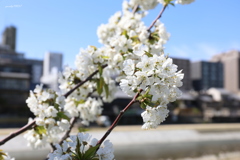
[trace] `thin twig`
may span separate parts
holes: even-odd
[[[156,23],[158,19],[160,19],[167,6],[168,5],[164,5],[162,9],[159,14],[149,27],[147,30],[149,32],[154,25]]]
[[[52,150],[51,151],[52,153],[55,149],[56,151],[56,148],[53,143],[50,143],[50,146]]]
[[[137,5],[135,6],[134,7],[132,11],[134,15],[138,10],[139,6],[139,5]]]
[[[71,120],[70,125],[69,131],[68,129],[66,132],[59,143],[61,145],[66,138],[70,136],[69,135],[72,129],[78,118],[77,117],[73,117]]]
[[[119,121],[123,115],[131,106],[133,104],[138,101],[136,100],[139,95],[142,91],[143,90],[139,90],[139,91],[133,98],[126,107],[122,110],[121,110],[119,114],[115,120],[104,135],[103,136],[98,142],[98,143],[96,144],[101,145],[103,142],[111,132],[117,125]]]
[[[99,70],[97,70],[90,75],[83,81],[79,82],[76,86],[66,93],[65,92],[64,96],[67,97],[74,91],[82,85],[88,81],[92,79],[93,76],[99,72]],[[103,65],[102,64],[102,68],[104,68],[108,66],[107,64]]]
[[[10,134],[8,134],[10,135],[0,141],[0,146],[4,144],[8,141],[22,133],[29,129],[35,125],[36,121],[35,120],[30,123],[26,125],[20,129],[15,132],[14,132]]]

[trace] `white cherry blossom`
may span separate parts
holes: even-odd
[[[167,108],[167,106],[161,106],[153,107],[147,106],[146,111],[144,111],[141,115],[143,119],[144,125],[143,124],[142,129],[150,129],[155,128],[161,123],[165,120],[168,115],[169,111]]]

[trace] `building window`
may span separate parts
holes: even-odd
[[[0,89],[4,89],[15,90],[29,90],[29,81],[25,79],[0,79]]]

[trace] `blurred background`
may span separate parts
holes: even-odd
[[[115,145],[116,159],[173,159],[188,158],[193,159],[198,157],[208,159],[220,159],[233,158],[240,159],[240,46],[240,32],[239,9],[240,1],[233,0],[227,4],[224,0],[212,1],[203,1],[198,0],[190,5],[168,7],[164,13],[161,21],[165,24],[167,31],[171,33],[170,39],[166,46],[166,52],[178,66],[179,70],[183,70],[184,76],[182,90],[183,94],[178,100],[168,105],[170,113],[165,122],[154,131],[139,131],[143,122],[141,117],[142,109],[136,104],[124,115],[114,133],[109,137]],[[1,34],[0,53],[0,140],[16,128],[21,127],[27,123],[29,117],[33,117],[25,102],[29,94],[29,90],[33,90],[37,84],[43,83],[46,88],[57,89],[58,84],[57,79],[58,72],[66,65],[74,68],[74,59],[80,48],[86,48],[88,44],[100,47],[96,33],[97,27],[103,23],[107,23],[109,17],[121,9],[122,0],[113,1],[109,0],[99,1],[89,1],[41,0],[0,0],[0,30]],[[129,103],[130,99],[119,90],[115,95],[116,99],[111,103],[104,104],[103,114],[96,123],[91,124],[89,131],[100,137],[122,109]],[[0,148],[5,148],[23,159],[32,159],[30,151],[25,155],[19,152],[19,147],[27,144],[21,136],[17,139],[19,146],[13,140]],[[161,8],[160,4],[155,10],[150,10],[148,15],[144,20],[147,26],[154,20]],[[38,153],[40,158],[48,152],[48,149]],[[77,123],[74,132],[77,132],[77,127],[84,127]],[[31,148],[21,148],[29,151]],[[17,147],[9,147],[14,145]]]

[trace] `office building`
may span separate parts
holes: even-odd
[[[50,88],[56,90],[58,90],[58,74],[61,70],[62,72],[62,63],[63,55],[60,53],[47,52],[45,55],[43,63],[43,76],[41,78],[41,83],[45,84],[46,85]]]
[[[25,102],[29,95],[29,91],[35,88],[36,84],[40,84],[40,78],[42,74],[43,62],[44,61],[40,60],[26,59],[23,53],[19,53],[15,51],[15,39],[10,36],[15,37],[12,33],[16,34],[16,29],[12,29],[10,26],[10,29],[8,28],[4,31],[2,44],[0,44],[0,114],[9,114],[13,115],[15,114],[18,116],[22,114],[25,114],[28,109]]]
[[[183,82],[183,86],[179,88],[183,91],[188,91],[192,89],[191,73],[190,62],[191,61],[187,59],[171,58],[173,59],[173,63],[177,65],[178,66],[178,70],[183,70],[182,72],[184,73],[184,77],[182,81]]]
[[[191,75],[193,87],[196,91],[206,90],[212,87],[219,88],[223,88],[224,79],[223,76],[223,64],[220,62],[213,62],[199,61],[197,62],[192,62],[191,65]]]
[[[7,27],[4,31],[2,35],[2,44],[9,47],[8,49],[11,51],[15,51],[16,47],[16,28],[14,26],[11,26]]]
[[[225,89],[234,93],[239,93],[240,89],[240,52],[236,50],[232,50],[232,51],[227,52],[216,55],[213,56],[211,60],[213,62],[222,62],[224,66],[224,87]]]

